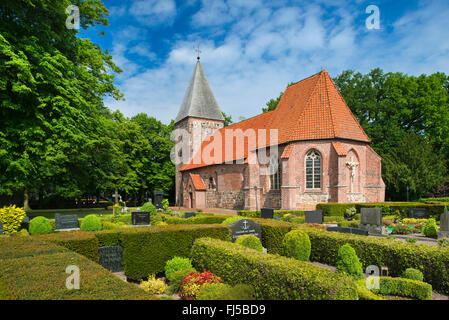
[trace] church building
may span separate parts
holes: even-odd
[[[370,146],[370,140],[352,113],[326,70],[320,72],[287,87],[276,109],[225,127],[222,113],[214,96],[198,59],[196,67],[175,122],[175,128],[184,134],[177,141],[175,153],[184,160],[176,165],[176,205],[189,208],[217,208],[254,210],[262,208],[310,210],[315,208],[317,203],[330,203],[381,202],[385,197],[385,185],[381,176],[381,158]]]

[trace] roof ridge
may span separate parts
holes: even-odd
[[[335,137],[337,136],[336,134],[334,118],[334,115],[332,111],[331,101],[330,99],[329,90],[327,82],[328,80],[326,76],[327,75],[324,75],[325,87],[325,89],[328,101],[328,106],[330,117],[332,124],[331,128],[332,128],[334,138]]]

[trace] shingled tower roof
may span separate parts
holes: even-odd
[[[205,75],[199,60],[198,60],[188,88],[183,101],[179,112],[175,120],[176,123],[188,117],[192,117],[224,121],[222,113],[216,101]]]

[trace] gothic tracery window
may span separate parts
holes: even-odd
[[[307,153],[305,161],[306,163],[306,189],[320,189],[321,187],[322,160],[321,155],[316,150],[312,150]]]

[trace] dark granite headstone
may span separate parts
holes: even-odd
[[[274,209],[268,208],[262,208],[261,211],[261,218],[266,219],[273,219],[274,213]]]
[[[359,235],[363,235],[368,236],[368,231],[360,229],[355,228],[343,227],[328,227],[327,230],[328,231],[338,232],[343,233],[349,233]]]
[[[409,213],[410,218],[422,219],[427,217],[427,210],[424,208],[413,208],[411,209],[410,210],[410,215]]]
[[[98,251],[99,255],[99,264],[112,272],[119,272],[123,271],[123,248],[120,246],[102,246],[104,247],[99,247]]]
[[[142,212],[138,211],[140,212],[132,212],[132,225],[149,225],[150,223],[150,212]]]
[[[164,197],[164,193],[161,191],[155,191],[154,194],[154,204],[157,209],[163,209],[163,207],[162,202]]]
[[[363,225],[369,225],[382,226],[382,209],[380,208],[362,208],[361,211],[361,220],[360,224]]]
[[[314,211],[305,211],[305,223],[316,224],[323,224],[324,219],[323,216],[323,211],[321,210],[316,210]]]
[[[185,212],[184,217],[185,218],[195,217],[196,216],[195,212]]]
[[[258,223],[252,220],[248,219],[241,219],[236,221],[228,226],[231,230],[231,235],[233,243],[239,236],[248,234],[253,235],[261,239],[261,225]]]
[[[0,235],[3,234],[3,222],[0,221]]]
[[[63,215],[56,213],[55,216],[55,230],[74,229],[79,228],[79,224],[78,217],[77,215]]]

